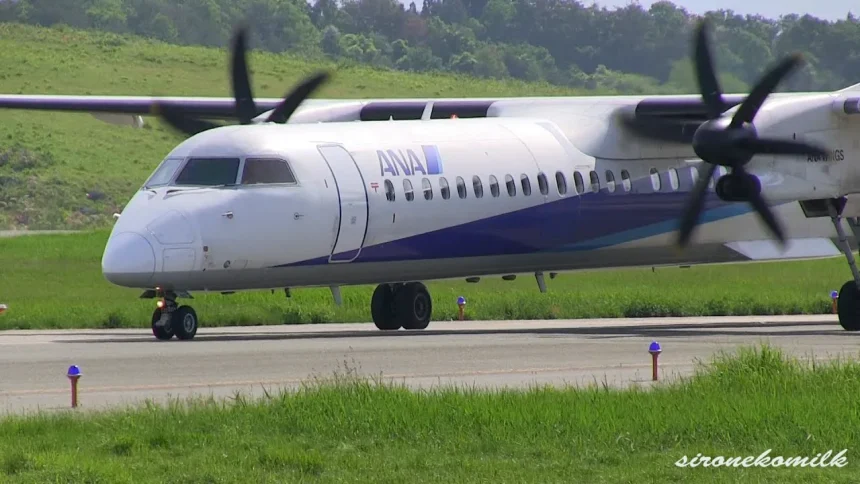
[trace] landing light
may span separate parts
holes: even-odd
[[[164,300],[162,299],[163,300],[159,300],[156,304],[159,309],[160,309],[164,308],[165,304]]]

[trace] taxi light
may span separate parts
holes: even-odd
[[[159,300],[157,303],[157,307],[160,309],[164,308],[165,304],[164,300]]]

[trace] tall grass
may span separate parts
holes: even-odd
[[[385,482],[618,482],[691,481],[849,482],[856,477],[856,445],[860,418],[855,403],[860,387],[860,363],[847,361],[813,365],[766,346],[720,357],[691,378],[651,389],[569,388],[534,387],[527,390],[480,391],[468,388],[441,388],[414,392],[400,385],[378,383],[352,372],[310,383],[297,392],[272,393],[268,399],[252,400],[237,396],[232,402],[201,400],[91,414],[18,416],[0,422],[0,472],[13,482],[80,481],[139,482],[282,482],[291,480]],[[822,452],[847,450],[845,467],[742,468],[710,467],[684,468],[674,464],[684,456],[757,456],[770,448],[771,455],[813,457]]]

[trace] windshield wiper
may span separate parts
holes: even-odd
[[[200,190],[233,187],[238,185],[234,183],[227,183],[225,184],[205,186],[201,186],[186,188],[171,188],[166,191],[166,195],[177,192],[195,192]]]

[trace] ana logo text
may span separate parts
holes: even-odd
[[[844,151],[841,149],[836,149],[834,150],[827,150],[827,154],[823,156],[817,155],[808,155],[807,162],[819,162],[840,161],[844,160]]]
[[[423,160],[413,149],[399,150],[377,150],[377,154],[379,161],[380,175],[385,177],[386,173],[392,176],[399,176],[403,175],[408,176],[420,173],[426,175],[436,175],[442,173],[442,160],[437,146],[433,145],[422,145]]]

